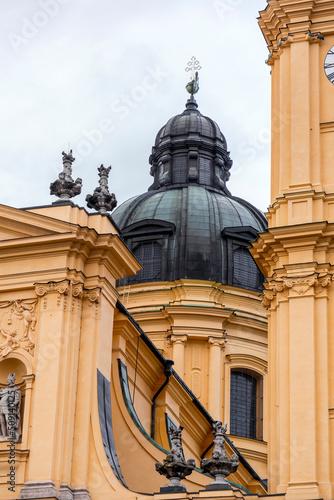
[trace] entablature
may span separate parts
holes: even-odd
[[[276,268],[281,268],[286,265],[310,262],[317,262],[319,255],[322,261],[330,262],[331,258],[328,254],[334,252],[334,223],[329,223],[325,221],[269,228],[265,233],[261,233],[257,241],[252,244],[253,248],[249,249],[261,270],[266,277],[271,277]]]
[[[269,49],[276,46],[280,39],[285,37],[289,34],[304,32],[329,34],[334,32],[333,5],[331,0],[287,0],[283,1],[269,0],[266,9],[260,12],[259,24],[267,43]]]

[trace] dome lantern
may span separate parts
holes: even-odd
[[[172,117],[158,133],[149,160],[151,167],[150,173],[155,178],[150,190],[169,189],[178,186],[186,186],[190,184],[197,184],[225,194],[230,194],[225,184],[230,176],[230,169],[232,165],[225,138],[216,122],[200,113],[198,105],[192,93],[183,113]]]

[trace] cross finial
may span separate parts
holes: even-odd
[[[194,80],[195,78],[195,71],[199,71],[201,68],[201,67],[198,60],[197,60],[195,56],[192,56],[191,60],[187,63],[187,67],[185,69],[187,72],[191,71],[191,80]]]

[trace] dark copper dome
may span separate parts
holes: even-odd
[[[229,194],[226,183],[230,175],[229,171],[232,165],[225,139],[218,126],[212,119],[200,114],[195,98],[191,96],[187,103],[186,108],[182,114],[173,117],[161,128],[156,137],[155,143],[149,161],[152,166],[150,173],[155,179],[150,189],[167,189],[177,186],[181,187],[191,184],[201,185],[205,187],[209,187],[219,192]]]
[[[188,136],[192,134],[197,134],[201,137],[222,143],[223,147],[226,151],[227,147],[225,138],[216,122],[210,118],[203,115],[198,111],[198,106],[195,100],[190,98],[187,103],[184,112],[171,118],[159,131],[156,137],[155,144],[155,148],[157,148],[163,143],[177,137]]]
[[[258,232],[266,231],[266,219],[262,213],[246,201],[232,196],[226,187],[232,162],[227,151],[226,141],[217,124],[211,119],[201,114],[192,95],[184,112],[171,118],[158,132],[150,158],[151,174],[155,181],[148,191],[123,203],[113,213],[113,218],[122,231],[122,236],[144,268],[133,277],[125,278],[120,284],[187,279],[208,280],[248,289],[261,290],[263,278],[248,250],[250,242],[256,239]]]

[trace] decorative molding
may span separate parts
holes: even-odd
[[[83,283],[74,283],[69,280],[63,280],[59,282],[37,283],[35,285],[35,292],[38,297],[43,298],[43,309],[47,309],[47,295],[51,293],[58,293],[57,301],[57,305],[60,306],[62,302],[62,296],[63,298],[63,306],[66,310],[68,296],[72,295],[72,313],[76,306],[80,307],[76,300],[89,299],[90,305],[99,304],[101,289],[97,287],[92,289],[85,289]]]
[[[73,492],[73,499],[76,500],[90,500],[91,498],[90,494],[87,488],[76,488],[72,490]]]
[[[73,283],[72,286],[72,296],[75,298],[82,299],[84,295],[84,290],[83,283]]]
[[[36,326],[37,320],[36,315],[37,299],[27,299],[23,300],[13,300],[4,302],[0,302],[0,358],[4,358],[11,352],[20,348],[32,355],[34,354],[35,341],[36,335]]]
[[[328,273],[324,275],[320,275],[318,272],[311,275],[300,277],[285,277],[273,279],[269,279],[266,289],[263,291],[261,303],[266,308],[268,308],[273,300],[278,294],[282,294],[288,297],[291,290],[298,295],[303,295],[311,289],[313,288],[315,296],[319,294],[330,284],[333,279],[333,275]]]
[[[58,495],[58,500],[90,500],[91,498],[89,491],[85,488],[71,488],[69,485],[65,484],[61,484],[60,487]]]
[[[214,337],[209,337],[208,340],[208,342],[210,346],[210,348],[216,346],[222,348],[220,349],[225,349],[226,345],[226,343],[225,339]]]
[[[334,131],[334,122],[332,121],[330,122],[326,122],[320,123],[320,133],[333,133]]]
[[[174,345],[175,344],[183,344],[183,345],[187,342],[188,336],[186,335],[175,335],[171,334],[169,338],[170,343]]]
[[[60,295],[64,294],[68,294],[69,290],[69,286],[70,284],[69,280],[64,280],[60,282],[49,282],[45,284],[41,283],[35,284],[35,293],[40,297],[42,297],[47,294],[52,293],[57,293]]]
[[[62,297],[64,298],[63,305],[64,309],[66,309],[67,301],[67,296],[69,292],[70,286],[70,280],[63,280],[60,282],[36,283],[35,286],[35,292],[38,297],[44,297],[43,304],[43,309],[46,309],[47,305],[47,295],[51,293],[58,293],[57,302],[57,306],[59,307],[62,301]]]
[[[267,374],[268,368],[268,362],[261,358],[252,355],[240,353],[232,353],[226,355],[226,360],[232,364],[232,368],[247,368],[251,370],[255,371],[263,375]]]
[[[308,34],[307,32],[307,40],[311,43],[319,43],[323,41],[324,40],[324,36],[322,34],[318,33],[313,33],[309,32]]]
[[[19,500],[37,499],[48,498],[52,499],[53,498],[57,498],[55,484],[51,481],[41,481],[39,482],[26,482],[21,490],[19,497],[18,496]]]
[[[88,299],[91,303],[95,303],[98,304],[100,300],[100,292],[101,292],[100,288],[93,288],[95,289],[90,289],[84,290],[84,299]]]
[[[278,41],[275,49],[270,52],[266,61],[265,60],[266,64],[270,66],[273,65],[275,60],[279,59],[283,52],[283,48],[290,46],[290,44],[294,42],[307,41],[310,43],[319,43],[323,41],[324,37],[319,33],[312,33],[307,31],[301,33],[289,34]]]

